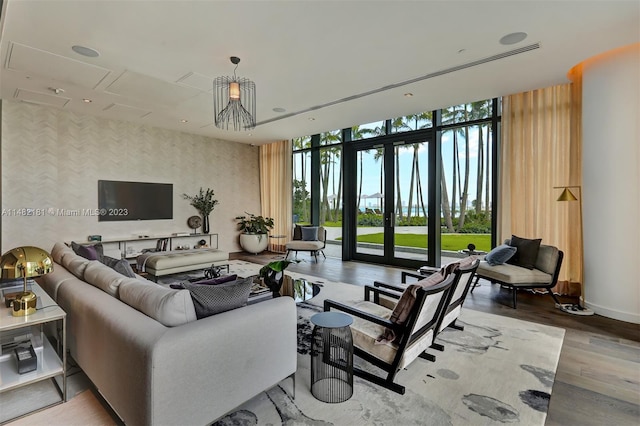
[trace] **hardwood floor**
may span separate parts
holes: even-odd
[[[556,308],[551,297],[547,295],[518,292],[518,309],[511,308],[511,292],[481,279],[480,285],[468,296],[464,306],[471,309],[564,328],[566,331],[551,398],[546,425],[640,425],[640,324],[633,324],[598,316],[576,316],[564,313]],[[290,265],[289,270],[320,277],[330,280],[362,285],[371,283],[376,280],[392,283],[399,281],[400,269],[359,262],[344,262],[336,258],[320,259],[318,263],[304,253],[300,253],[299,258],[302,262]],[[239,259],[265,264],[279,255],[266,252],[260,255],[250,255],[243,253],[232,253],[231,258]],[[570,298],[561,298],[565,303],[576,302]]]

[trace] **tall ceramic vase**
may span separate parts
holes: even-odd
[[[209,227],[209,216],[207,215],[203,215],[202,228],[203,234],[208,234],[210,230]]]

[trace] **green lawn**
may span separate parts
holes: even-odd
[[[467,248],[469,243],[473,243],[477,250],[486,251],[491,251],[491,238],[490,234],[441,234],[441,250],[455,251]],[[395,234],[396,245],[409,247],[426,248],[427,242],[425,234]],[[357,238],[358,242],[383,244],[383,233],[377,233],[373,234],[362,235]]]

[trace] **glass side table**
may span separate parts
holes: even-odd
[[[337,403],[347,401],[353,394],[353,341],[350,326],[353,322],[352,316],[338,312],[322,312],[312,316],[310,320],[314,326],[312,334],[311,353],[311,393],[318,400],[329,403]]]

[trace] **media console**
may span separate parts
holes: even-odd
[[[150,241],[155,241],[167,238],[168,242],[166,249],[170,251],[186,245],[192,248],[199,241],[204,239],[210,248],[218,249],[218,233],[205,234],[199,233],[184,235],[171,234],[167,235],[145,235],[117,238],[107,238],[100,241],[103,245],[106,254],[112,256],[116,250],[120,253],[119,257],[129,259],[133,259],[142,253],[142,249],[154,249],[156,244],[150,245]],[[80,244],[95,244],[97,241],[88,241]]]

